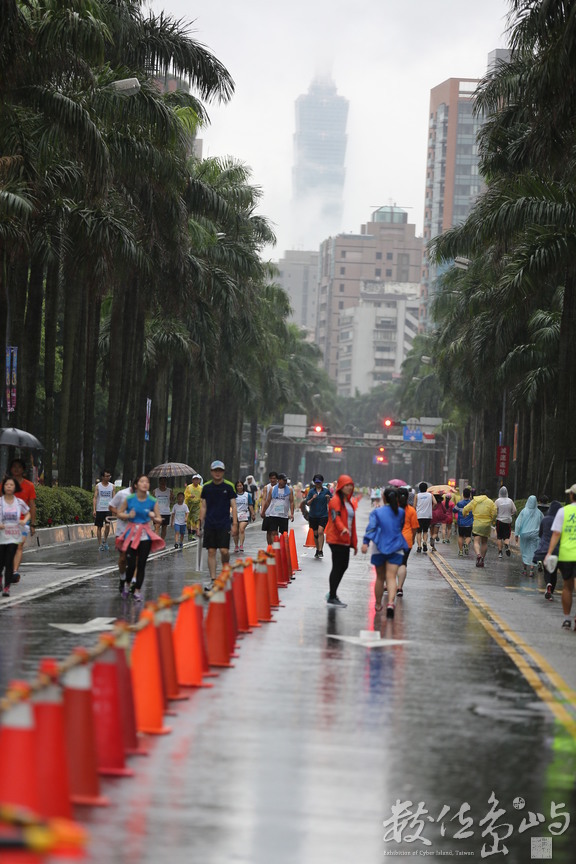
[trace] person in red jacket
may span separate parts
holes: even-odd
[[[332,553],[332,568],[329,578],[329,593],[327,597],[327,605],[334,607],[346,608],[347,604],[342,602],[337,595],[339,585],[348,567],[351,547],[357,555],[357,540],[355,512],[357,504],[352,498],[355,483],[349,475],[341,475],[338,479],[336,486],[335,493],[328,506],[328,523],[325,530],[325,537]]]

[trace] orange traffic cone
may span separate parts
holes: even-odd
[[[253,562],[251,558],[247,558],[244,562],[244,580],[247,608],[248,620],[250,628],[256,628],[262,626],[258,621],[256,598],[256,591],[254,574],[253,569]]]
[[[232,574],[228,565],[225,565],[217,581],[220,585],[226,600],[226,617],[228,628],[228,643],[230,650],[230,658],[236,658],[240,655],[234,653],[238,634],[238,630],[232,585]]]
[[[211,597],[206,622],[206,634],[208,661],[211,666],[231,667],[230,659],[232,652],[229,640],[229,624],[225,591],[215,591]]]
[[[155,624],[157,633],[160,659],[167,700],[187,700],[190,696],[183,694],[180,690],[177,676],[172,625],[172,612],[169,604],[170,599],[162,596],[158,599],[158,608],[155,614]]]
[[[294,569],[293,564],[291,559],[289,543],[289,537],[287,532],[284,532],[281,537],[281,542],[283,546],[285,557],[286,555],[286,562],[288,579],[290,580],[294,578]]]
[[[288,583],[286,576],[285,567],[281,550],[280,538],[276,535],[273,545],[273,552],[276,562],[277,584],[282,587],[287,587]]]
[[[92,671],[88,663],[82,663],[65,672],[62,679],[64,702],[65,739],[67,749],[71,799],[74,804],[104,806],[111,802],[101,795],[98,776],[98,762],[92,688]],[[74,653],[85,654],[85,649],[77,648]]]
[[[313,529],[309,527],[308,531],[305,543],[304,542],[304,547],[312,548],[316,548],[316,546]]]
[[[58,665],[56,660],[51,658],[43,658],[40,664],[39,675],[51,682],[33,696],[33,706],[35,727],[36,761],[38,777],[39,813],[46,818],[72,819],[72,813],[68,775],[68,764],[65,740],[62,692],[58,682]]]
[[[291,560],[293,565],[294,571],[300,571],[297,552],[295,536],[294,531],[290,529],[289,534],[289,544]]]
[[[126,754],[148,756],[149,752],[142,744],[138,736],[132,678],[128,662],[128,652],[130,641],[129,633],[127,629],[121,636],[117,634],[115,648],[120,696],[120,709],[124,746]]]
[[[259,621],[266,622],[275,622],[271,614],[270,599],[268,584],[268,577],[266,560],[259,557],[254,567],[254,574],[256,585],[257,612]]]
[[[0,729],[0,802],[24,807],[38,813],[40,805],[36,764],[36,749],[34,719],[32,705],[29,699],[31,687],[24,681],[12,681],[8,690],[8,698],[11,693],[18,694],[19,700],[4,712]]]
[[[203,682],[203,669],[201,640],[203,640],[203,633],[199,624],[196,609],[197,598],[203,604],[202,598],[198,593],[196,586],[187,586],[181,591],[186,598],[180,605],[174,628],[174,650],[178,683],[183,686],[194,687],[211,687],[212,684]]]
[[[277,608],[281,605],[279,600],[275,558],[273,554],[263,552],[259,552],[258,557],[266,564],[267,570],[268,585],[270,604],[272,608]]]
[[[163,725],[164,697],[157,636],[154,625],[154,611],[145,608],[140,615],[139,623],[144,621],[146,626],[137,632],[132,649],[132,661],[131,666],[137,726],[140,731],[149,734],[167,734],[173,730]]]
[[[116,654],[113,648],[115,637],[105,633],[99,640],[109,647],[92,666],[92,686],[98,766],[100,774],[115,776],[132,776],[134,772],[126,766],[124,745],[121,721],[120,696]]]
[[[244,565],[242,561],[237,561],[233,567],[233,575],[232,586],[238,631],[241,633],[250,633],[251,631],[248,619],[247,600],[244,579]]]
[[[204,609],[204,599],[201,595],[196,597],[196,610],[198,632],[200,636],[200,642],[202,659],[203,677],[217,677],[221,674],[211,669],[209,664],[207,642]]]
[[[282,576],[286,583],[289,584],[292,575],[290,569],[290,563],[287,554],[285,538],[285,534],[282,534],[279,539],[280,539],[280,550],[282,570]]]

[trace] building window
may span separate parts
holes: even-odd
[[[386,277],[392,277],[392,270],[390,269],[386,269]]]
[[[393,253],[389,252],[386,255],[386,259],[389,260],[393,260]]]
[[[381,260],[382,258],[382,252],[376,252],[376,260]]]
[[[341,294],[342,293],[343,293],[345,289],[345,288],[344,284],[340,284],[339,290]]]
[[[344,303],[343,301],[339,301],[338,307],[340,311],[341,310],[344,309]]]
[[[340,275],[345,275],[345,267],[340,267]]]
[[[381,268],[375,268],[375,276],[377,277],[381,277]]]
[[[346,258],[346,252],[345,250],[341,250],[341,258]]]

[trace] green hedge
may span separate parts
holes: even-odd
[[[92,509],[93,493],[77,487],[52,487],[36,486],[37,501],[37,527],[41,528],[56,525],[93,522],[93,513]]]

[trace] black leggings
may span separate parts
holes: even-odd
[[[0,544],[0,584],[3,570],[4,572],[4,587],[8,588],[12,582],[13,570],[13,563],[18,544],[12,543],[7,544]]]
[[[136,550],[130,546],[127,551],[126,581],[130,584],[136,570],[136,587],[139,591],[143,584],[147,559],[149,555],[151,547],[151,540],[141,540]]]
[[[334,599],[337,595],[337,591],[340,583],[349,565],[350,551],[350,546],[346,545],[336,544],[329,544],[332,554],[332,569],[329,576],[330,594],[330,599]]]

